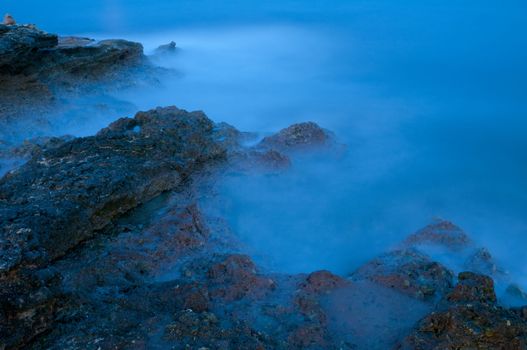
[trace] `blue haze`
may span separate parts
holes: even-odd
[[[169,1],[109,0],[49,1],[3,0],[0,9],[23,22],[32,22],[49,31],[100,37],[123,37],[143,42],[147,51],[175,39],[182,51],[175,57],[158,59],[158,64],[177,69],[181,75],[162,82],[163,88],[122,92],[115,97],[132,102],[139,110],[172,103],[187,109],[202,109],[214,120],[228,122],[244,130],[273,131],[302,120],[313,120],[335,132],[350,148],[346,161],[319,160],[296,163],[292,172],[282,178],[270,177],[245,179],[229,178],[223,187],[228,198],[223,210],[240,236],[258,258],[279,270],[294,272],[327,268],[344,274],[437,216],[453,220],[497,254],[498,259],[527,285],[527,118],[527,2],[523,1],[290,1]],[[94,131],[117,115],[91,123]]]

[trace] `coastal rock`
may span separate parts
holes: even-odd
[[[28,116],[42,115],[60,107],[59,98],[67,94],[82,95],[93,94],[93,84],[103,83],[107,87],[121,87],[133,84],[139,71],[154,72],[143,52],[142,44],[121,40],[110,40],[96,41],[86,38],[66,37],[62,38],[54,34],[49,34],[31,25],[0,25],[0,123],[8,122]]]
[[[97,230],[104,228],[114,218],[161,193],[176,186],[201,162],[224,156],[224,151],[213,141],[213,123],[201,112],[190,113],[171,107],[140,113],[133,118],[121,119],[92,137],[80,138],[67,142],[56,148],[46,150],[23,166],[0,180],[0,200],[2,221],[9,224],[3,227],[2,237],[12,242],[24,232],[33,237],[25,241],[37,240],[40,248],[44,248],[46,252],[39,255],[41,261],[58,257]],[[30,244],[22,244],[21,253],[31,249]],[[3,261],[18,261],[22,259],[14,256]],[[7,269],[14,267],[7,265]]]
[[[405,339],[397,348],[403,350],[476,349],[489,349],[522,350],[527,349],[527,320],[520,310],[510,309],[511,310],[486,305],[475,307],[471,305],[459,305],[445,311],[432,314],[420,322],[416,331]]]
[[[41,69],[38,65],[39,61],[45,54],[43,50],[50,49],[58,45],[58,36],[54,34],[50,34],[37,29],[32,26],[9,26],[0,24],[0,75],[13,75],[25,72],[29,69]]]
[[[144,63],[143,48],[141,44],[122,40],[104,40],[92,44],[60,45],[54,48],[43,50],[43,56],[39,63],[37,74],[44,79],[53,83],[77,85],[84,81],[86,82],[111,79],[126,69]]]
[[[313,122],[307,122],[293,125],[284,129],[273,135],[266,137],[256,146],[257,148],[272,149],[287,154],[292,152],[307,151],[314,151],[318,150],[323,151],[331,150],[340,153],[344,151],[344,146],[337,143],[336,139],[333,133],[327,130],[322,128]]]
[[[454,289],[447,297],[447,306],[439,311],[432,313],[419,322],[414,331],[408,336],[396,348],[401,350],[456,349],[505,349],[516,350],[527,349],[527,315],[524,309],[506,309],[496,305],[496,298],[492,281],[489,277],[468,272],[459,275],[459,282]]]
[[[440,246],[453,251],[458,251],[466,248],[470,246],[472,242],[468,235],[459,227],[448,221],[444,220],[438,220],[406,238],[403,243],[403,246],[408,247],[417,247],[423,245],[429,245]]]
[[[437,219],[432,223],[413,234],[403,241],[400,246],[403,250],[408,248],[417,250],[435,260],[442,263],[447,267],[459,273],[464,270],[489,275],[505,282],[508,278],[506,272],[497,265],[488,249],[478,246],[469,236],[469,235],[458,226],[446,220]]]
[[[312,273],[308,275],[305,281],[300,285],[301,289],[307,293],[319,294],[323,294],[328,293],[336,289],[345,287],[350,285],[349,281],[326,270],[320,270]]]
[[[162,55],[173,54],[178,51],[178,49],[176,45],[176,42],[172,41],[169,43],[164,45],[160,45],[155,51],[155,54],[158,55]]]
[[[213,298],[220,298],[228,302],[240,299],[249,296],[252,298],[262,298],[267,293],[277,287],[273,280],[257,274],[255,265],[248,256],[240,255],[231,255],[210,267],[207,274],[210,293]]]
[[[108,225],[119,216],[162,193],[175,187],[202,163],[224,157],[225,150],[214,141],[214,124],[202,113],[185,111],[170,107],[137,114],[134,118],[124,118],[114,123],[95,136],[75,139],[54,148],[44,150],[19,169],[8,174],[0,180],[0,220],[3,224],[0,233],[0,277],[2,308],[8,315],[1,326],[0,334],[4,335],[8,346],[26,341],[47,327],[38,325],[48,318],[61,294],[48,292],[56,287],[57,279],[41,284],[37,277],[51,261],[60,257]],[[20,315],[35,315],[29,319]]]
[[[497,300],[494,288],[494,283],[491,277],[470,272],[463,272],[458,275],[458,282],[454,289],[445,297],[449,302],[458,303],[464,303],[477,302],[491,304],[495,304]]]
[[[339,276],[335,275],[328,271],[323,270],[310,273],[300,284],[294,299],[295,310],[305,317],[304,322],[293,326],[293,331],[288,335],[287,340],[290,347],[295,349],[316,348],[333,348],[336,346],[333,340],[328,327],[328,317],[325,310],[321,304],[322,298],[336,290],[342,289],[350,286],[350,282]]]
[[[179,311],[175,316],[175,322],[167,326],[165,332],[164,337],[169,340],[174,341],[181,348],[187,347],[194,349],[220,349],[263,350],[267,348],[273,341],[264,335],[252,329],[250,325],[242,321],[238,321],[227,327],[221,325],[221,322],[215,314],[208,312],[197,313],[191,310]]]
[[[432,260],[424,254],[412,249],[404,249],[386,253],[371,261],[361,267],[350,276],[355,280],[368,280],[396,290],[407,295],[418,299],[431,300],[436,300],[447,293],[453,286],[453,273],[442,265]]]
[[[32,75],[40,79],[66,79],[58,75],[69,74],[76,78],[82,78],[87,75],[91,77],[98,77],[112,69],[122,68],[126,66],[141,63],[144,58],[142,44],[121,40],[105,40],[97,42],[87,38],[66,37],[62,38],[54,34],[49,34],[30,25],[16,26],[0,25],[0,75],[15,75],[19,74]]]

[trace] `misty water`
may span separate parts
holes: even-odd
[[[526,31],[527,3],[523,1],[460,1],[277,1],[145,1],[133,0],[45,1],[6,0],[0,7],[20,21],[36,23],[46,31],[100,38],[118,37],[142,42],[148,54],[160,45],[175,40],[179,48],[177,55],[155,58],[157,65],[177,70],[154,87],[126,90],[112,96],[117,102],[110,111],[91,118],[69,115],[68,127],[55,132],[89,135],[124,114],[157,106],[174,105],[189,110],[204,110],[214,121],[225,121],[242,130],[257,131],[262,135],[301,121],[314,121],[335,132],[340,142],[349,145],[345,159],[302,159],[294,163],[293,170],[280,176],[229,177],[221,187],[225,199],[218,210],[230,220],[231,226],[260,264],[282,272],[306,272],[325,268],[344,275],[436,217],[451,220],[466,230],[478,243],[491,249],[498,261],[527,287],[527,105],[527,40]]]

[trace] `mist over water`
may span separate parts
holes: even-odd
[[[349,150],[344,159],[302,159],[294,163],[292,171],[280,176],[243,177],[233,174],[220,187],[226,199],[221,210],[258,262],[271,269],[287,272],[304,272],[326,268],[344,275],[436,217],[446,218],[465,228],[474,240],[490,249],[501,263],[527,287],[527,137],[527,36],[524,24],[527,19],[527,4],[523,1],[467,1],[463,2],[315,1],[159,1],[155,2],[109,0],[68,2],[56,0],[39,3],[12,0],[4,2],[0,9],[11,13],[21,22],[35,22],[45,30],[100,38],[119,37],[143,42],[147,53],[174,39],[180,49],[176,55],[151,58],[159,65],[177,70],[155,87],[126,90],[111,96],[118,101],[107,114],[102,110],[100,117],[83,121],[91,127],[70,128],[69,132],[78,135],[104,127],[108,121],[129,114],[130,109],[141,110],[170,104],[190,110],[203,109],[214,121],[225,121],[244,131],[272,132],[296,122],[311,120],[335,132]]]

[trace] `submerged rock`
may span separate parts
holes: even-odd
[[[157,55],[162,55],[173,54],[178,51],[178,49],[176,45],[176,42],[172,41],[169,43],[164,45],[160,45],[155,51],[154,53]]]

